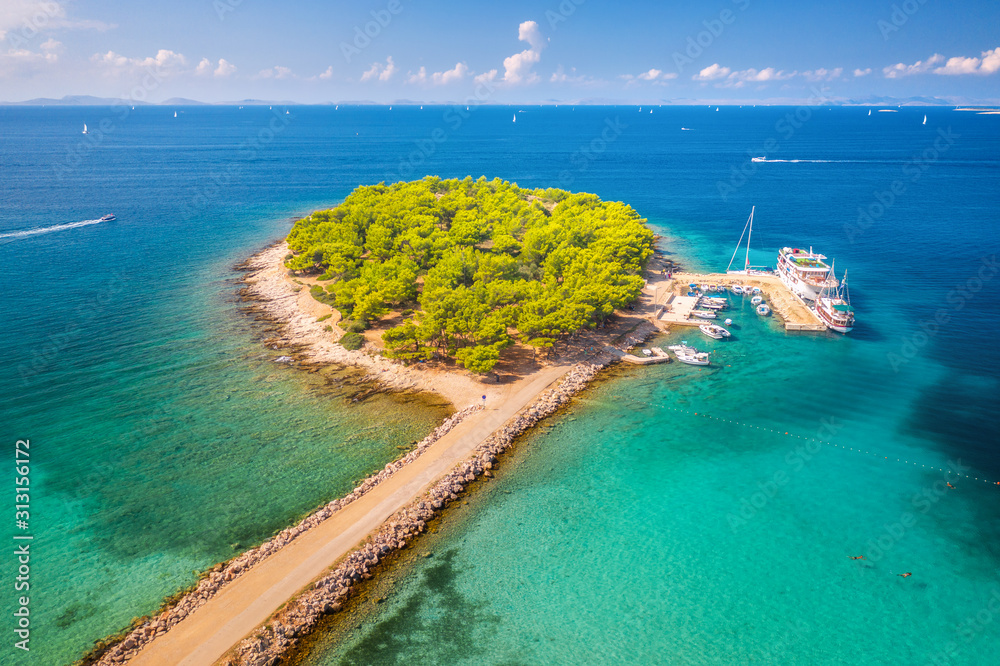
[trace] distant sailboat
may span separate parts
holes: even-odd
[[[926,125],[927,123],[927,117],[925,114],[923,120],[922,125]]]
[[[516,113],[513,116],[513,123],[516,123],[517,118]]]
[[[719,107],[716,107],[715,111],[717,112],[719,111]]]
[[[866,115],[871,116],[871,108],[870,110],[869,108],[868,113],[868,114]]]
[[[175,110],[173,118],[177,118],[178,116],[178,115],[176,111]]]
[[[82,134],[89,134],[89,132],[86,123],[84,123],[84,128],[83,126]]]
[[[286,110],[286,115],[290,115],[290,111]]]

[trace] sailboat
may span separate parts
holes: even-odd
[[[513,120],[512,122],[516,123],[517,117],[515,113],[513,116]]]
[[[847,289],[847,272],[845,271],[843,280],[837,283],[835,275],[835,269],[832,264],[826,283],[816,300],[814,310],[826,327],[836,332],[845,334],[854,329],[854,312],[850,302],[849,293]],[[831,291],[830,285],[836,285]]]
[[[869,108],[868,113],[868,114],[866,115],[871,116],[871,108],[870,110]]]
[[[923,120],[922,125],[926,125],[927,123],[927,117],[925,114]]]
[[[763,267],[751,267],[749,263],[749,253],[753,219],[755,211],[755,206],[752,206],[751,212],[730,262],[726,272],[727,274],[740,275],[766,275],[771,273],[770,269]],[[743,240],[744,234],[747,238],[747,244],[744,268],[741,270],[732,270],[731,268]]]
[[[86,123],[84,123],[82,134],[87,135],[85,134],[89,134],[89,132]]]
[[[176,118],[178,117],[176,110],[173,117]]]

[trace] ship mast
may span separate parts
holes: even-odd
[[[752,234],[752,222],[755,209],[755,206],[752,206],[752,208],[748,224],[749,226],[748,240],[746,252],[745,265],[745,271],[749,272],[749,257],[750,241]]]
[[[754,206],[742,233],[736,248],[735,248],[729,264],[727,267],[727,274],[730,270],[733,262],[741,244],[744,236],[747,232],[748,228],[752,231],[752,222],[755,206]],[[747,256],[746,263],[748,267],[749,240],[748,237]]]

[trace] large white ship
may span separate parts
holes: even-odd
[[[807,302],[814,302],[824,288],[831,289],[837,289],[838,281],[832,275],[830,266],[825,263],[826,258],[823,254],[814,253],[811,248],[807,251],[796,248],[784,247],[779,252],[776,272],[783,283],[796,295]]]

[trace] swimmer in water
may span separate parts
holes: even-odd
[[[955,485],[954,487],[950,482],[946,482],[948,488],[955,489]]]
[[[865,556],[861,555],[857,556],[851,556],[850,559],[855,560],[864,560],[865,558]]]
[[[905,572],[907,573],[897,574],[897,576],[904,577],[904,578],[907,577],[911,576],[913,574],[910,572]]]

